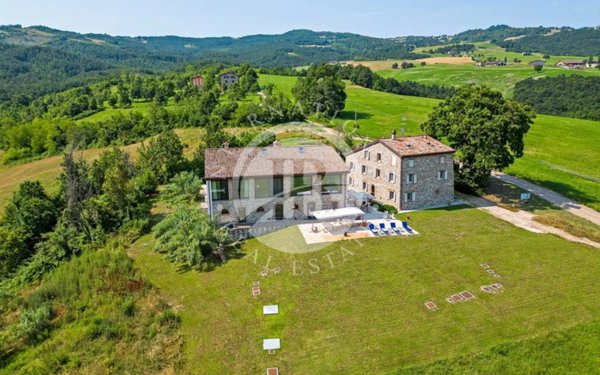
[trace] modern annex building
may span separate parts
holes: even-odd
[[[321,146],[283,147],[276,145],[270,147],[224,148],[206,149],[205,154],[205,177],[207,188],[208,214],[222,222],[254,222],[275,219],[305,219],[311,216],[312,212],[325,209],[345,208],[346,196],[346,184],[348,169],[342,158],[331,146]]]

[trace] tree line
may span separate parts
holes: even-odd
[[[371,89],[399,95],[415,96],[442,99],[449,97],[456,91],[456,88],[450,86],[430,84],[432,85],[425,85],[412,81],[399,81],[393,78],[384,78],[370,70],[369,68],[362,65],[346,65],[339,68],[340,76],[344,79],[348,79],[354,84]]]
[[[514,98],[533,107],[538,113],[555,115],[600,121],[600,77],[584,77],[576,74],[568,76],[562,75],[555,77],[548,77],[541,79],[534,79],[530,78],[519,82],[515,85],[514,94]]]

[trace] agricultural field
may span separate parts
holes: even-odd
[[[527,78],[555,77],[562,74],[566,75],[577,74],[585,76],[600,76],[600,70],[592,68],[581,70],[570,70],[557,67],[554,65],[561,60],[585,59],[589,57],[573,56],[550,56],[542,72],[536,72],[527,64],[534,60],[543,60],[543,54],[535,53],[529,56],[524,56],[520,53],[506,51],[500,47],[488,42],[473,43],[478,49],[466,57],[453,57],[446,55],[435,55],[431,58],[415,60],[416,68],[404,69],[392,69],[392,64],[396,63],[400,64],[403,60],[369,61],[356,61],[350,63],[364,65],[379,73],[383,77],[390,77],[402,81],[414,81],[424,84],[442,84],[452,86],[461,86],[469,83],[484,84],[505,94],[511,96],[514,86],[517,82]],[[471,60],[472,55],[481,60],[493,57],[499,60],[507,59],[509,65],[501,67],[477,67]],[[428,50],[436,47],[425,47],[418,50]],[[428,64],[424,66],[418,65],[422,60]],[[513,62],[515,58],[521,60],[520,64]]]
[[[131,247],[130,254],[141,271],[175,308],[182,319],[181,327],[188,370],[192,373],[261,373],[268,366],[278,366],[284,373],[391,373],[407,367],[422,366],[426,369],[452,369],[460,374],[483,360],[474,353],[491,357],[501,348],[528,348],[545,335],[565,340],[580,329],[578,325],[593,324],[600,311],[600,296],[594,287],[600,280],[600,255],[592,248],[567,242],[554,236],[534,234],[517,228],[476,209],[455,207],[411,213],[411,225],[421,233],[407,238],[392,237],[338,242],[310,253],[294,254],[272,249],[301,239],[297,228],[293,227],[244,243],[224,267],[217,266],[205,272],[185,271],[152,251],[153,236],[144,236]],[[585,364],[567,361],[581,354],[582,334],[573,339],[579,343],[561,347],[560,354],[566,361],[554,362],[570,366],[562,369],[585,368]],[[261,349],[262,339],[280,337],[283,349],[270,356]],[[448,296],[464,290],[471,291],[477,298],[464,303],[450,304],[445,301]],[[544,357],[528,358],[516,350],[510,353],[518,362],[512,364],[544,363]],[[280,305],[280,314],[274,317],[262,317],[262,305],[275,303]],[[480,292],[480,286],[501,282],[505,291],[495,294]],[[268,262],[270,268],[281,266],[282,273],[262,278],[259,274]],[[486,364],[491,372],[503,371],[506,365],[500,357]],[[254,281],[260,282],[261,295],[253,299],[251,289]],[[423,305],[429,299],[439,306],[438,311],[430,312]],[[486,262],[502,279],[493,278],[481,265]]]
[[[530,66],[523,64],[495,67],[479,67],[471,62],[464,64],[440,64],[421,66],[408,69],[394,69],[388,68],[384,70],[377,71],[381,76],[394,78],[401,81],[415,81],[424,84],[440,84],[452,86],[459,86],[471,83],[484,84],[509,96],[512,95],[512,91],[516,83],[527,78],[555,77],[562,74],[566,75],[577,74],[585,76],[600,76],[600,69],[570,70],[552,66],[545,66],[542,72],[535,72]]]

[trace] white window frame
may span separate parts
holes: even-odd
[[[408,167],[414,167],[414,159],[408,159],[407,163]]]
[[[350,164],[350,170],[353,171],[355,170],[355,166],[354,162],[351,161]]]
[[[390,190],[388,194],[388,200],[395,201],[395,192],[396,191]]]
[[[416,193],[414,192],[407,192],[409,193],[404,193],[404,202],[415,202],[416,200]],[[409,201],[409,194],[411,199]]]
[[[376,168],[375,171],[375,176],[376,178],[380,178],[381,176],[381,170],[378,168]]]
[[[406,176],[406,184],[416,184],[417,182],[417,174],[415,173],[408,173]],[[411,176],[413,176],[413,180],[411,182],[410,177]]]
[[[397,164],[397,160],[396,156],[392,156],[391,163],[393,167],[394,165],[394,168]]]
[[[364,165],[361,166],[361,171],[363,175],[366,175],[368,172],[368,166]]]
[[[370,160],[370,152],[367,150],[365,150],[364,153],[364,159],[366,160]]]
[[[438,173],[438,180],[447,180],[448,178],[448,174],[447,170],[440,170]],[[443,172],[443,176],[442,174]]]
[[[349,176],[348,178],[348,182],[350,186],[354,186],[354,182],[353,177]]]
[[[388,175],[388,182],[390,182],[394,183],[395,181],[395,174],[391,172],[389,172]]]
[[[440,164],[445,164],[445,156],[440,156]]]
[[[382,154],[380,153],[376,153],[376,160],[377,162],[381,162],[382,160]]]

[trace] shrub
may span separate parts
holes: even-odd
[[[162,326],[172,328],[178,328],[181,322],[181,318],[170,309],[167,309],[157,317],[157,322]]]
[[[16,336],[22,338],[29,343],[34,343],[43,340],[49,334],[50,321],[52,317],[52,310],[47,304],[36,309],[26,310],[21,314],[19,323],[16,328]]]

